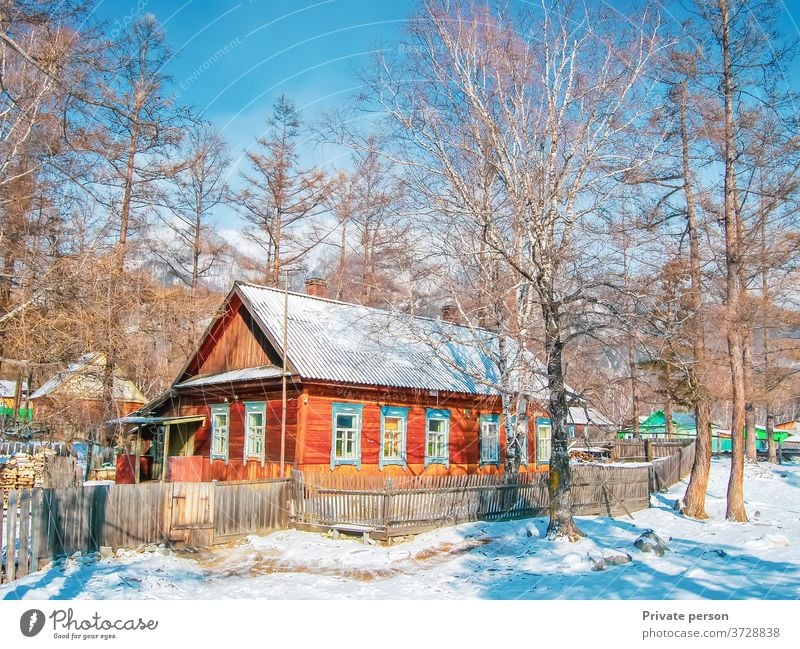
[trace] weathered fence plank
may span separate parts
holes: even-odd
[[[8,581],[13,581],[16,577],[16,555],[17,533],[17,508],[18,496],[16,491],[11,491],[8,496],[7,517],[6,542],[6,577]]]
[[[19,508],[19,545],[18,558],[17,577],[21,577],[27,575],[30,570],[30,556],[29,552],[30,534],[31,498],[31,494],[30,490],[23,490],[21,494]]]

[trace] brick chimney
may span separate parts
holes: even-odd
[[[441,316],[442,320],[447,322],[458,323],[458,309],[456,305],[452,303],[447,303],[442,306],[441,312]]]
[[[318,277],[308,277],[305,281],[306,294],[309,296],[327,298],[328,296],[328,284],[325,279]]]

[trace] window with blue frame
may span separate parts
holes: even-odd
[[[537,461],[540,465],[549,463],[551,454],[551,440],[552,430],[550,418],[540,418],[536,419],[537,443]]]
[[[406,437],[409,408],[405,408],[389,406],[382,406],[381,411],[381,449],[379,459],[379,465],[381,469],[387,465],[397,465],[406,466]]]
[[[499,415],[491,414],[484,414],[480,416],[480,461],[481,465],[490,464],[495,464],[499,465],[500,460]]]
[[[245,406],[245,461],[252,458],[263,461],[265,452],[265,436],[266,402],[247,402]]]
[[[431,464],[443,464],[449,467],[449,438],[450,416],[449,410],[433,409],[428,408],[426,412],[426,431],[425,460],[424,462],[425,468]]]
[[[332,436],[331,459],[331,469],[338,465],[354,465],[360,469],[361,465],[361,430],[363,405],[359,404],[334,403],[332,409]]]
[[[211,459],[222,459],[228,462],[229,448],[229,431],[230,409],[228,404],[211,405],[211,446],[210,455]]]

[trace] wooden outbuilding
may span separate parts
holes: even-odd
[[[497,391],[498,371],[486,352],[496,335],[444,320],[412,316],[250,284],[236,283],[169,391],[118,423],[128,426],[140,441],[133,456],[122,456],[118,469],[118,481],[157,479],[176,481],[245,480],[286,476],[291,469],[392,475],[501,473],[506,445],[500,398]],[[550,449],[550,420],[540,404],[546,399],[542,380],[530,398],[529,433],[523,452],[523,471],[546,470]]]
[[[84,355],[50,378],[29,396],[29,402],[38,424],[47,426],[59,436],[82,438],[102,428],[109,412],[124,416],[142,407],[148,400],[133,382],[116,368],[111,372],[112,386],[110,392],[107,388],[109,368],[107,356],[101,352],[92,352]]]

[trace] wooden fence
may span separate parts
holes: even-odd
[[[77,552],[95,552],[102,546],[135,548],[143,544],[167,543],[195,547],[206,547],[231,541],[246,535],[288,528],[288,480],[273,480],[253,483],[146,483],[135,485],[97,485],[56,489],[35,489],[9,492],[8,506],[0,525],[3,549],[0,582],[9,581],[38,569],[52,559]]]
[[[667,488],[679,481],[690,473],[695,458],[695,442],[681,446],[671,455],[655,459],[649,467],[650,481],[650,492],[657,492]]]
[[[478,520],[502,520],[543,515],[548,509],[547,473],[522,474],[516,477],[490,476],[426,476],[385,478],[373,476],[360,476],[294,472],[292,479],[292,519],[296,527],[309,529],[332,528],[370,533],[375,538],[382,539],[425,531],[443,526]],[[587,464],[572,466],[574,512],[579,515],[617,515],[643,509],[649,504],[649,466],[627,467]]]
[[[0,582],[13,580],[35,570],[54,558],[78,552],[95,551],[103,546],[135,548],[143,544],[167,543],[200,548],[291,526],[306,529],[346,529],[366,532],[379,539],[422,532],[438,527],[476,520],[500,520],[541,515],[548,511],[547,473],[522,474],[518,476],[441,476],[385,477],[294,472],[291,480],[272,480],[240,482],[122,484],[10,491],[7,510],[0,522],[0,538],[3,542]],[[572,465],[572,492],[576,515],[629,515],[648,506],[649,494],[676,482],[690,472],[695,446],[680,445],[671,455],[642,466],[579,464]]]
[[[668,457],[678,452],[679,449],[689,446],[694,443],[694,439],[666,440],[644,439],[642,440],[616,440],[611,443],[611,459],[615,461],[632,461],[649,462],[659,458]]]
[[[0,455],[13,455],[17,453],[24,453],[32,455],[41,449],[52,449],[57,455],[69,455],[65,442],[39,441],[14,441],[2,440],[0,443]]]

